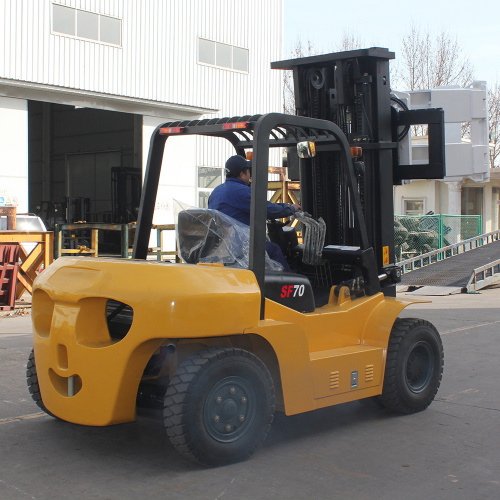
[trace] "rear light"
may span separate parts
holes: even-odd
[[[161,129],[160,127],[159,133],[163,135],[170,134],[178,134],[183,133],[184,129],[184,127],[162,127]]]
[[[352,157],[353,157],[357,158],[362,156],[362,148],[360,147],[356,147],[354,146],[350,148]]]
[[[249,126],[249,122],[234,122],[232,123],[227,123],[223,124],[223,129],[225,130],[238,129],[247,129]]]

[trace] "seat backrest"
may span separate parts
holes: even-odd
[[[210,209],[189,209],[180,211],[178,215],[177,232],[179,254],[184,261],[191,264],[195,264],[201,261],[206,262],[221,262],[225,264],[234,264],[236,260],[227,247],[225,240],[231,233],[231,225],[227,220],[223,219],[218,211]]]

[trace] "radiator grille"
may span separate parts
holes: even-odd
[[[366,365],[365,372],[365,382],[369,382],[373,381],[374,377],[374,365],[372,364],[368,364],[370,365]]]
[[[330,389],[335,389],[339,387],[339,371],[334,371],[330,373]]]

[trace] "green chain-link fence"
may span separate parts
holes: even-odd
[[[476,216],[440,215],[408,216],[396,215],[394,220],[395,238],[395,253],[397,262],[413,257],[480,235],[482,228],[482,216]]]

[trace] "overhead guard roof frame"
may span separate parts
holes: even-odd
[[[332,122],[313,118],[277,113],[271,113],[264,115],[259,115],[201,120],[168,122],[158,126],[152,136],[146,170],[132,258],[142,259],[146,258],[158,187],[165,143],[167,138],[175,134],[162,134],[159,129],[170,127],[184,127],[179,136],[194,135],[216,136],[229,140],[238,154],[244,155],[244,149],[253,149],[251,214],[250,227],[250,248],[249,269],[254,272],[261,290],[264,290],[265,256],[265,239],[267,211],[267,192],[269,151],[269,147],[285,147],[294,145],[298,142],[308,140],[320,144],[329,144],[340,149],[344,162],[349,190],[352,197],[352,206],[360,237],[361,247],[365,249],[369,248],[369,243],[349,145],[345,136],[340,128]],[[249,122],[247,129],[220,129],[223,123]],[[264,312],[264,294],[262,294],[261,317]]]

